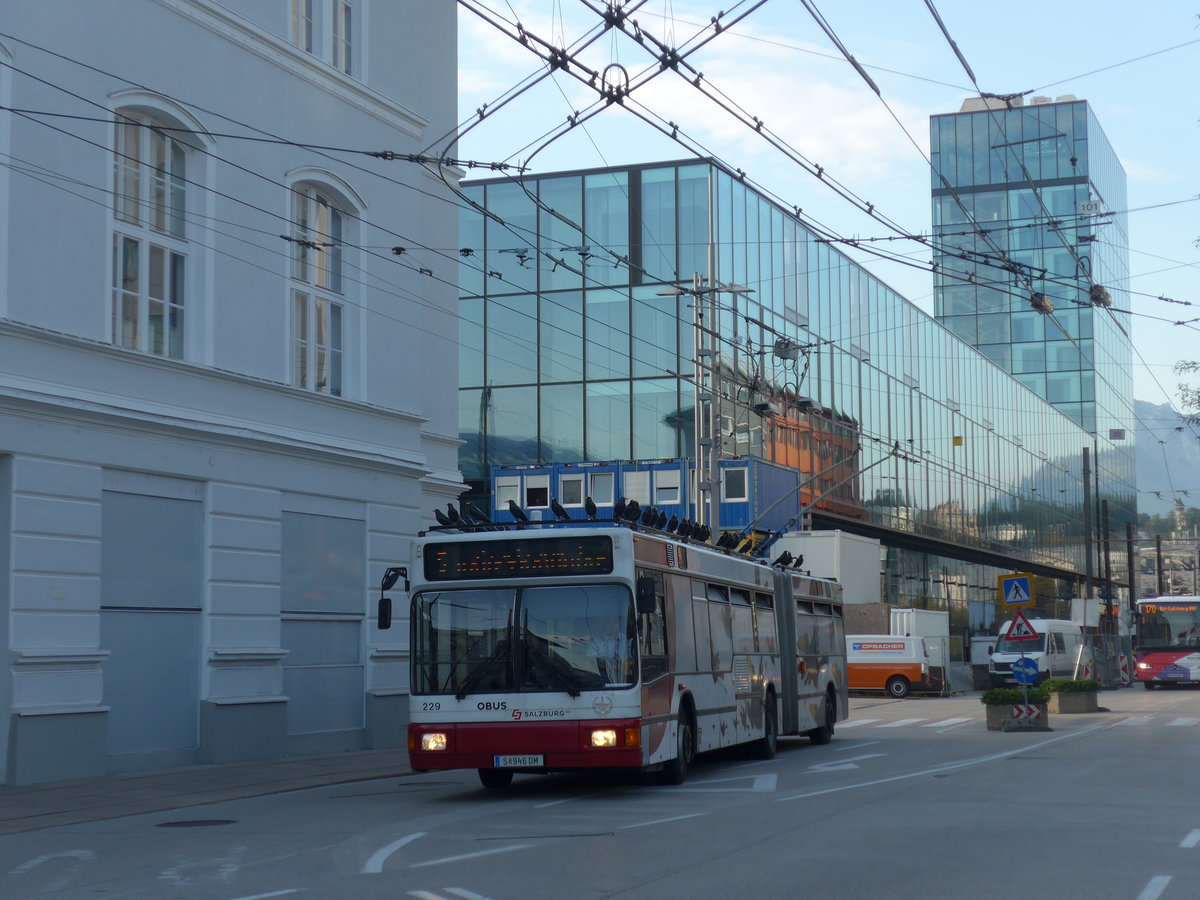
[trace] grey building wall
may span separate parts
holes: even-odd
[[[145,768],[402,744],[407,688],[407,634],[373,628],[373,586],[388,566],[408,563],[410,541],[436,507],[458,496],[455,390],[457,255],[424,257],[417,246],[455,247],[457,224],[452,195],[437,174],[407,163],[352,164],[306,145],[352,145],[414,153],[453,129],[455,120],[455,11],[453,5],[356,1],[352,65],[340,71],[332,43],[330,2],[314,1],[320,20],[311,50],[294,42],[286,4],[248,0],[131,0],[120,7],[72,0],[6,6],[0,87],[2,105],[94,116],[57,131],[29,118],[0,111],[0,149],[15,165],[0,167],[0,645],[11,661],[0,669],[0,781],[18,784]],[[165,204],[146,165],[143,196],[119,187],[118,112],[170,130],[179,147],[187,180],[164,176],[165,192],[182,191],[178,225],[163,229],[121,220],[122,202],[151,211]],[[340,384],[301,378],[297,294],[318,290],[340,310],[340,332],[317,334],[341,359]],[[121,234],[145,247],[164,246],[184,260],[167,288],[150,262],[141,282],[132,276]],[[316,225],[298,221],[298,197],[311,186],[341,215],[341,230],[305,249]],[[340,280],[297,280],[302,249],[338,264]],[[144,341],[134,342],[120,328],[123,295],[143,304]],[[161,316],[153,305],[161,290],[176,291],[178,317]],[[267,132],[297,142],[265,145],[234,138]],[[407,261],[371,248],[412,244]],[[155,347],[156,334],[176,335],[178,352]]]

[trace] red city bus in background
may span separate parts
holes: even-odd
[[[1135,639],[1136,678],[1149,690],[1167,685],[1192,684],[1200,683],[1200,596],[1164,596],[1138,600]]]

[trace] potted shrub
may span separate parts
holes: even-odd
[[[1049,730],[1047,709],[1048,693],[1043,687],[1029,687],[1027,692],[1020,688],[993,688],[982,693],[980,699],[987,709],[987,730],[1007,731]],[[1039,713],[1037,717],[1016,716],[1016,708],[1026,705],[1039,707]]]
[[[1048,712],[1067,714],[1089,713],[1098,711],[1097,694],[1098,683],[1092,679],[1069,680],[1065,679],[1050,679],[1041,686],[1049,693]]]

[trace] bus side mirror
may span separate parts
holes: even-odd
[[[396,585],[402,578],[405,592],[409,591],[410,587],[408,579],[407,567],[389,567],[382,577],[380,587],[381,595],[378,602],[377,619],[377,628],[381,630],[390,629],[392,618],[392,603],[391,598],[384,596],[385,592]]]
[[[986,651],[989,656],[994,652],[994,646],[992,645],[988,645]]]
[[[638,577],[636,584],[636,607],[639,615],[653,615],[657,610],[657,599],[654,578],[649,576]]]

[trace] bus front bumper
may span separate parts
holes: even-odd
[[[642,730],[639,719],[577,720],[550,723],[530,722],[431,724],[409,724],[408,745],[411,768],[416,771],[474,768],[509,768],[529,770],[584,768],[641,768],[644,764]]]

